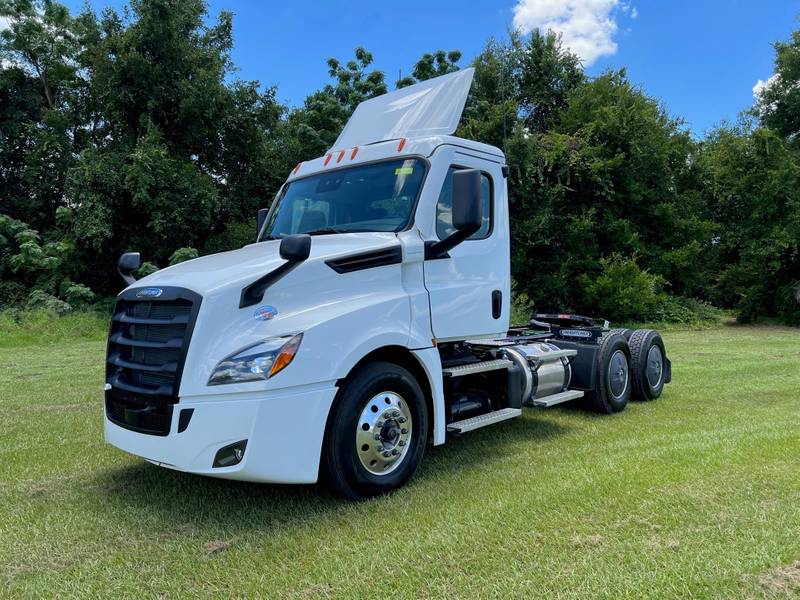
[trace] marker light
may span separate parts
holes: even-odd
[[[278,373],[290,364],[298,350],[303,336],[301,332],[297,334],[268,338],[262,341],[244,348],[227,357],[218,363],[208,379],[207,386],[267,380]]]

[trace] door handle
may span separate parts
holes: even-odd
[[[502,309],[502,290],[494,290],[492,293],[492,315],[494,319],[499,319],[501,315]]]

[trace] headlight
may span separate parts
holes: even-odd
[[[299,334],[269,338],[244,348],[227,357],[218,363],[212,372],[206,385],[216,385],[266,380],[278,373],[291,363],[300,345],[303,335]]]

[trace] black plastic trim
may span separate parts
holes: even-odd
[[[242,289],[239,306],[240,309],[257,304],[262,301],[265,291],[303,262],[301,261],[287,261],[269,273],[261,277]]]
[[[194,408],[190,408],[186,409],[182,409],[179,414],[179,416],[177,432],[180,433],[186,430],[188,427],[194,412]]]
[[[168,435],[172,412],[172,405],[178,402],[178,394],[190,342],[202,302],[202,296],[185,288],[170,286],[143,286],[125,290],[117,296],[118,305],[115,310],[115,317],[122,313],[119,302],[163,302],[182,300],[192,303],[189,315],[180,315],[171,319],[149,319],[129,317],[125,320],[113,318],[111,322],[106,353],[106,381],[112,388],[105,393],[107,417],[119,426],[141,433],[156,435]],[[149,342],[127,338],[119,332],[114,332],[115,324],[168,325],[185,324],[183,335],[164,342]],[[180,348],[177,360],[159,365],[146,365],[122,359],[112,345],[158,348]],[[126,369],[173,374],[172,383],[153,387],[144,387],[119,380],[119,369]],[[136,415],[156,415],[165,420],[166,430],[155,430],[140,426],[141,418]],[[158,287],[162,293],[156,297],[136,297],[144,287]],[[109,409],[110,404],[124,408],[124,419],[116,418]]]
[[[398,245],[393,247],[363,252],[333,259],[329,259],[325,261],[326,265],[338,273],[342,274],[383,266],[398,264],[402,262],[402,248]]]
[[[502,313],[502,290],[493,290],[492,295],[492,315],[494,319],[499,319]]]

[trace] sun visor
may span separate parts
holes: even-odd
[[[342,149],[393,139],[452,134],[457,128],[473,78],[474,68],[469,68],[418,83],[365,101],[359,104],[342,131],[333,148]]]

